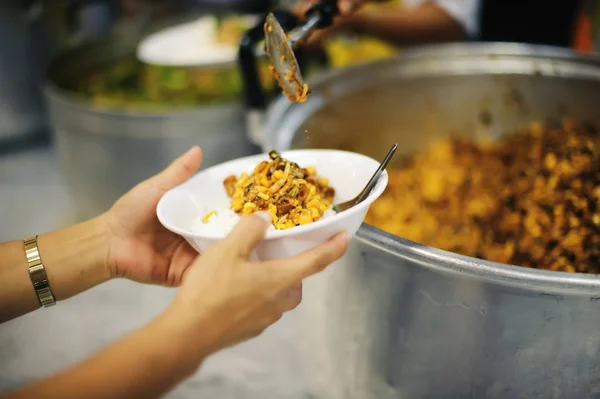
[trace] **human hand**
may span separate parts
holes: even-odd
[[[332,25],[326,28],[314,31],[307,39],[304,45],[307,48],[317,48],[322,46],[327,39],[344,31],[359,31],[361,27],[361,12],[356,12],[359,8],[368,3],[381,3],[390,1],[392,0],[338,0],[338,7],[340,12],[340,16],[335,18]],[[295,3],[292,9],[293,13],[300,17],[304,16],[307,11],[316,3],[321,0],[307,0]]]
[[[352,13],[365,4],[371,2],[378,2],[378,3],[390,1],[391,0],[338,0],[338,7],[342,15],[346,15]]]
[[[181,287],[173,303],[167,311],[174,323],[183,334],[178,337],[188,343],[191,353],[199,359],[219,350],[259,335],[263,330],[281,318],[284,312],[294,309],[302,300],[302,279],[321,271],[344,254],[350,237],[345,233],[340,233],[324,244],[291,258],[261,262],[249,261],[249,256],[255,247],[263,238],[271,221],[269,214],[256,213],[244,217],[227,237],[211,247],[196,260],[185,274]],[[193,352],[194,343],[197,351]]]
[[[156,214],[156,207],[161,197],[170,189],[184,182],[196,172],[201,163],[202,153],[199,147],[194,147],[177,159],[162,172],[137,185],[122,197],[101,217],[108,235],[108,262],[109,272],[112,277],[123,277],[139,282],[173,286],[179,285],[186,269],[199,254],[182,237],[165,229],[158,220]]]
[[[372,2],[378,2],[378,3],[390,1],[391,0],[338,0],[337,4],[341,15],[347,15],[355,11],[362,6],[367,3]],[[321,0],[306,0],[295,3],[293,7],[293,11],[299,15],[303,15],[308,9]]]

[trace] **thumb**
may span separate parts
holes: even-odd
[[[307,277],[320,272],[332,263],[342,257],[348,248],[350,237],[345,231],[337,234],[325,243],[295,256],[287,259],[283,261],[279,260],[265,262],[272,272],[273,275],[278,275],[278,278],[286,288],[298,282]]]
[[[263,211],[262,212],[258,212],[242,217],[235,228],[231,231],[225,240],[226,242],[230,243],[231,247],[235,249],[236,254],[242,258],[247,259],[252,251],[260,241],[264,238],[268,228],[271,224],[271,215]]]
[[[150,178],[149,182],[158,189],[165,192],[189,179],[199,168],[202,160],[202,152],[199,146],[195,146],[176,159],[166,168],[158,174]]]

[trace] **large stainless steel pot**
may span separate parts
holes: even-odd
[[[442,251],[389,235],[371,226],[363,225],[345,257],[322,274],[307,281],[305,286],[303,346],[316,397],[341,399],[390,398],[600,398],[600,281],[598,276],[542,271],[488,262]],[[565,115],[599,124],[600,120],[600,68],[566,51],[515,45],[475,45],[464,44],[431,47],[409,51],[401,57],[330,73],[312,82],[313,93],[304,104],[291,104],[282,98],[270,111],[263,148],[344,148],[380,158],[392,142],[398,142],[403,153],[416,152],[438,137],[460,135],[496,137],[531,120],[549,120]]]
[[[242,107],[234,100],[220,104],[174,109],[148,110],[108,109],[97,106],[64,88],[84,74],[135,53],[136,37],[120,37],[115,35],[110,37],[81,46],[64,53],[51,64],[48,71],[48,83],[45,91],[62,167],[75,204],[79,218],[88,218],[106,210],[121,195],[137,183],[159,171],[175,158],[193,145],[199,145],[204,149],[202,168],[256,152],[260,149],[246,139]],[[234,62],[229,68],[235,68]]]

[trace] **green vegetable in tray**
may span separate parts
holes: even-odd
[[[80,82],[75,89],[89,99],[96,105],[115,108],[167,108],[224,103],[238,100],[242,91],[242,80],[235,61],[229,65],[200,68],[189,68],[151,65],[144,64],[132,56],[108,67],[98,70]],[[217,42],[234,47],[253,21],[244,16],[232,16],[218,20]],[[260,67],[261,79],[265,87],[273,87],[274,81],[265,62]]]
[[[95,104],[100,106],[126,108],[156,108],[215,104],[233,101],[240,97],[242,90],[242,82],[240,73],[235,64],[217,68],[186,68],[146,65],[133,58],[121,61],[109,68],[96,72],[79,84],[77,90],[90,99]],[[261,69],[261,79],[265,87],[272,87],[274,82],[265,62]]]

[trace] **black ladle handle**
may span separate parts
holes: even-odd
[[[308,9],[306,13],[305,12],[305,17],[310,17],[312,14],[317,13],[319,14],[319,20],[316,26],[317,29],[323,29],[328,27],[332,25],[334,17],[339,14],[338,1],[336,0],[321,0]]]
[[[358,196],[356,201],[354,205],[356,205],[360,203],[366,199],[378,181],[379,178],[383,172],[386,168],[389,162],[393,156],[398,146],[397,144],[394,144],[389,151],[384,159],[381,163],[378,168],[364,188]]]

